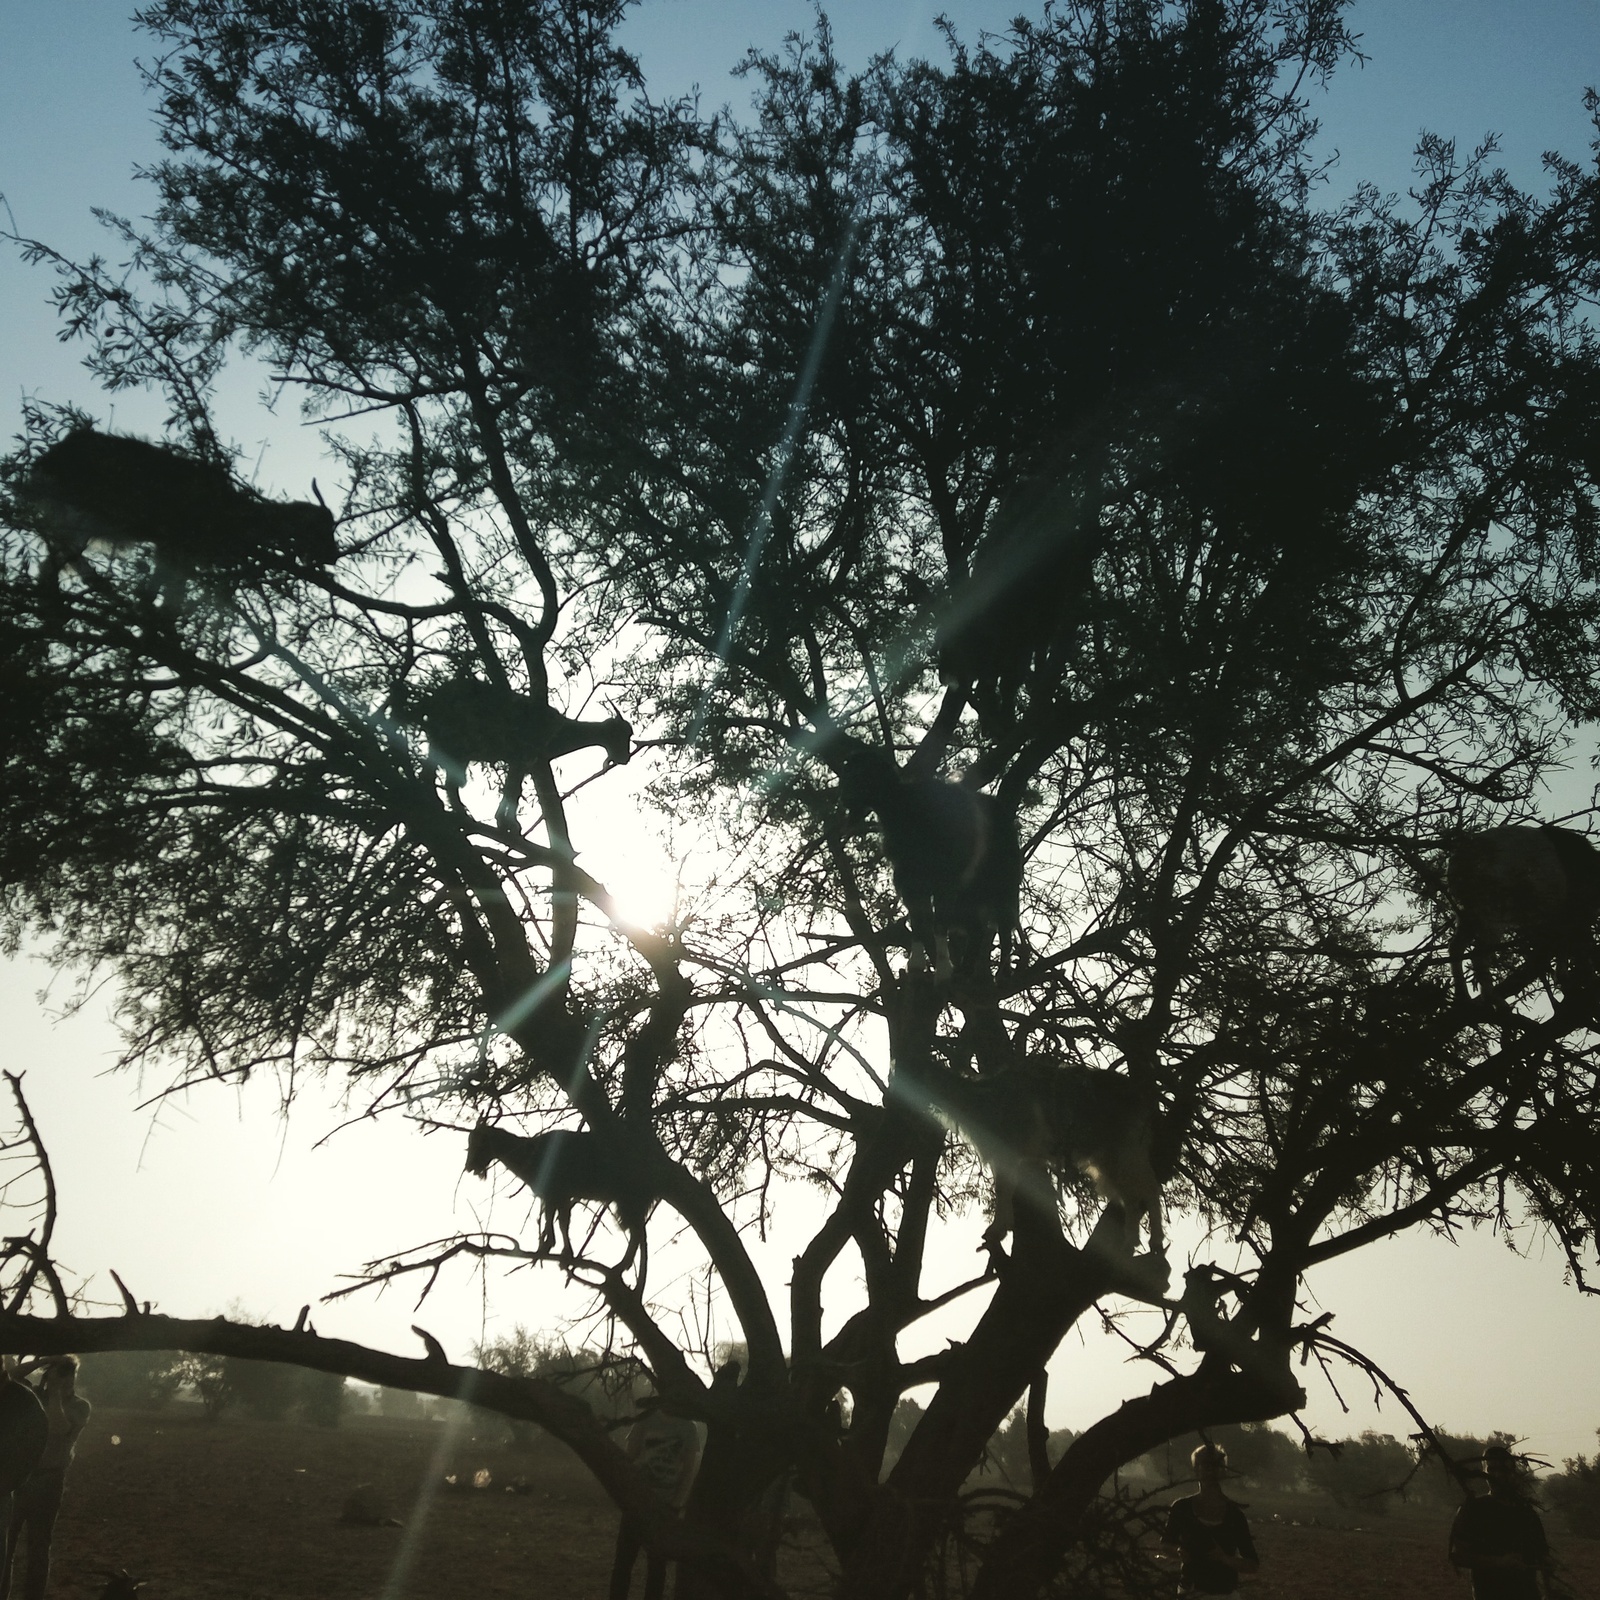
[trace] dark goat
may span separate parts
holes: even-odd
[[[1012,1229],[1016,1196],[1053,1215],[1056,1201],[1043,1167],[1089,1176],[1104,1201],[1121,1212],[1122,1255],[1136,1256],[1141,1222],[1148,1218],[1151,1256],[1164,1257],[1161,1186],[1151,1161],[1154,1116],[1132,1080],[1121,1073],[1078,1065],[1034,1061],[987,1078],[948,1077],[938,1107],[970,1139],[995,1177],[995,1212],[985,1240],[996,1244]]]
[[[98,1600],[136,1600],[141,1589],[145,1587],[145,1581],[132,1579],[125,1568],[106,1573],[107,1580],[99,1593]]]
[[[183,569],[228,566],[264,555],[307,564],[327,565],[339,558],[333,514],[322,503],[270,501],[236,481],[226,467],[144,440],[85,428],[72,431],[43,453],[33,467],[26,490],[45,515],[48,529],[61,544],[78,553],[93,541],[110,545],[149,544],[166,562]]]
[[[1014,818],[998,800],[977,790],[946,780],[908,777],[884,754],[864,747],[839,759],[840,788],[848,801],[876,812],[897,893],[906,906],[914,942],[914,959],[933,957],[941,982],[953,972],[949,935],[956,932],[965,961],[985,959],[990,939],[999,933],[1003,960],[1017,921],[1022,862]]]
[[[1595,965],[1594,922],[1600,910],[1600,855],[1584,834],[1555,826],[1505,826],[1463,836],[1449,850],[1447,887],[1459,910],[1459,929],[1451,950],[1459,990],[1465,990],[1460,961],[1464,948],[1496,946],[1509,936],[1519,936],[1536,956],[1555,960],[1561,973],[1593,978]]]
[[[620,716],[592,722],[573,719],[514,691],[472,677],[444,681],[410,698],[403,714],[424,730],[429,741],[430,758],[454,777],[464,776],[466,766],[475,763],[516,766],[538,757],[550,759],[590,746],[603,748],[611,765],[627,764],[631,756],[632,726]]]
[[[562,1234],[561,1262],[569,1266],[574,1258],[570,1228],[573,1205],[580,1200],[614,1208],[631,1241],[625,1265],[641,1245],[651,1197],[616,1152],[593,1133],[559,1129],[532,1136],[520,1136],[490,1123],[480,1123],[469,1135],[466,1170],[483,1177],[496,1159],[537,1195],[543,1207],[539,1249],[546,1253],[553,1249],[557,1222]]]

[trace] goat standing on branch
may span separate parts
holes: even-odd
[[[1121,1259],[1137,1259],[1141,1224],[1148,1217],[1151,1275],[1165,1278],[1161,1185],[1150,1157],[1155,1118],[1130,1077],[1106,1070],[1033,1061],[990,1078],[950,1078],[939,1108],[969,1137],[994,1176],[995,1205],[984,1243],[995,1248],[1012,1229],[1017,1198],[1053,1216],[1057,1200],[1046,1169],[1088,1177],[1106,1205],[1105,1233],[1095,1230]]]
[[[590,746],[604,749],[609,766],[627,764],[632,754],[632,727],[621,716],[595,721],[576,720],[513,690],[475,678],[453,678],[403,698],[401,718],[421,727],[429,740],[429,760],[455,782],[464,782],[466,769],[472,763],[521,769],[529,760],[555,758]]]
[[[998,800],[975,789],[940,779],[907,776],[885,753],[860,745],[839,758],[836,769],[847,802],[876,812],[896,891],[905,905],[911,929],[913,967],[920,970],[932,956],[938,981],[947,982],[955,968],[951,947],[965,970],[986,961],[990,943],[998,933],[1002,965],[1007,960],[1017,920],[1023,865],[1014,818]]]
[[[77,428],[41,454],[28,479],[27,492],[44,516],[46,530],[58,545],[77,555],[93,542],[116,548],[137,544],[151,545],[160,560],[182,574],[205,568],[227,568],[266,557],[293,564],[329,565],[339,558],[333,514],[322,503],[271,501],[237,482],[225,466],[137,438]]]
[[[652,1197],[610,1143],[592,1132],[559,1129],[524,1137],[489,1123],[480,1123],[469,1135],[466,1170],[485,1177],[491,1162],[497,1160],[539,1197],[543,1207],[539,1249],[546,1254],[553,1250],[557,1222],[562,1234],[561,1263],[569,1267],[575,1258],[570,1229],[573,1205],[580,1200],[614,1208],[630,1242],[622,1266],[628,1265],[645,1241],[645,1225]]]
[[[1459,993],[1466,993],[1461,959],[1467,947],[1480,951],[1500,945],[1510,936],[1520,939],[1536,959],[1553,960],[1563,979],[1585,985],[1593,983],[1596,969],[1595,919],[1600,910],[1600,855],[1584,834],[1554,826],[1505,826],[1463,836],[1451,847],[1447,869],[1447,887],[1459,910],[1459,927],[1450,949]]]

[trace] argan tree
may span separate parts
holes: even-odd
[[[232,468],[209,398],[227,359],[252,354],[321,429],[338,560],[228,542],[229,517],[140,509],[141,537],[106,539],[47,463],[89,412],[32,410],[5,478],[0,855],[7,934],[117,983],[128,1063],[164,1063],[182,1083],[314,1070],[458,1128],[572,1129],[691,1243],[745,1351],[712,1377],[672,1338],[673,1290],[651,1282],[648,1239],[574,1228],[573,1307],[597,1293],[615,1320],[614,1350],[709,1431],[687,1517],[674,1523],[582,1400],[549,1384],[267,1328],[76,1312],[39,1234],[12,1245],[0,1348],[180,1348],[283,1361],[471,1400],[540,1423],[570,1445],[701,1596],[774,1594],[774,1496],[787,1483],[820,1518],[843,1597],[887,1600],[942,1583],[951,1538],[979,1536],[975,1596],[1041,1592],[1104,1519],[1098,1491],[1115,1467],[1196,1428],[1284,1416],[1303,1403],[1295,1358],[1357,1358],[1297,1306],[1305,1272],[1405,1229],[1532,1218],[1587,1288],[1597,1210],[1594,947],[1518,934],[1464,952],[1444,882],[1450,842],[1496,824],[1544,821],[1545,785],[1595,712],[1600,178],[1553,159],[1542,198],[1439,140],[1422,145],[1416,194],[1321,209],[1310,97],[1351,48],[1336,0],[1080,0],[931,63],[841,69],[825,26],[747,64],[748,115],[655,101],[613,36],[623,0],[166,0],[145,10],[164,160],[149,221],[119,230],[130,276],[31,246],[104,387],[159,389],[178,456]],[[583,863],[631,755],[656,805],[722,853],[675,924],[634,927]],[[1092,1306],[1152,1304],[1158,1382],[1048,1458],[1040,1374]],[[1150,1166],[1170,1217],[1199,1217],[1228,1264],[1155,1260],[1079,1169]],[[1033,1491],[1005,1517],[963,1529],[961,1488],[997,1428],[1031,1389]],[[827,1205],[775,1304],[749,1241],[784,1183],[810,1180]],[[925,1257],[937,1217],[980,1238],[991,1168],[1014,1195],[968,1285],[936,1282]],[[472,1234],[372,1270],[433,1272],[541,1257],[538,1239]],[[925,1360],[904,1353],[923,1318],[963,1292],[975,1306],[967,1339]],[[1014,822],[1022,867],[1016,916],[961,893],[1007,852]],[[932,1396],[886,1472],[895,1407],[911,1387]]]

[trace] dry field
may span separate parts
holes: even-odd
[[[587,1600],[604,1596],[616,1514],[554,1450],[528,1454],[435,1425],[356,1417],[336,1432],[235,1420],[208,1427],[192,1407],[175,1407],[159,1415],[98,1409],[80,1447],[57,1532],[51,1594],[69,1600],[96,1595],[101,1570],[123,1566],[149,1582],[148,1600]],[[1250,1509],[1264,1562],[1261,1577],[1244,1591],[1248,1600],[1380,1600],[1467,1600],[1468,1587],[1443,1561],[1444,1515],[1351,1516],[1309,1499],[1260,1499]],[[344,1497],[356,1484],[371,1482],[386,1492],[404,1527],[348,1528],[337,1521]],[[1555,1539],[1568,1588],[1583,1600],[1600,1600],[1600,1543]],[[452,1472],[467,1476],[483,1467],[497,1480],[526,1477],[532,1493],[422,1491]],[[803,1537],[784,1577],[800,1592],[819,1593],[820,1567]]]
[[[1260,1575],[1243,1593],[1251,1600],[1470,1600],[1470,1580],[1450,1567],[1445,1556],[1450,1516],[1442,1510],[1425,1513],[1401,1508],[1376,1517],[1340,1510],[1320,1501],[1261,1497],[1249,1512],[1262,1562]],[[1600,1600],[1600,1542],[1567,1537],[1546,1517],[1562,1585],[1577,1600]]]

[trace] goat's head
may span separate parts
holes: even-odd
[[[465,1170],[477,1176],[485,1176],[493,1157],[493,1125],[481,1120],[469,1134]]]

